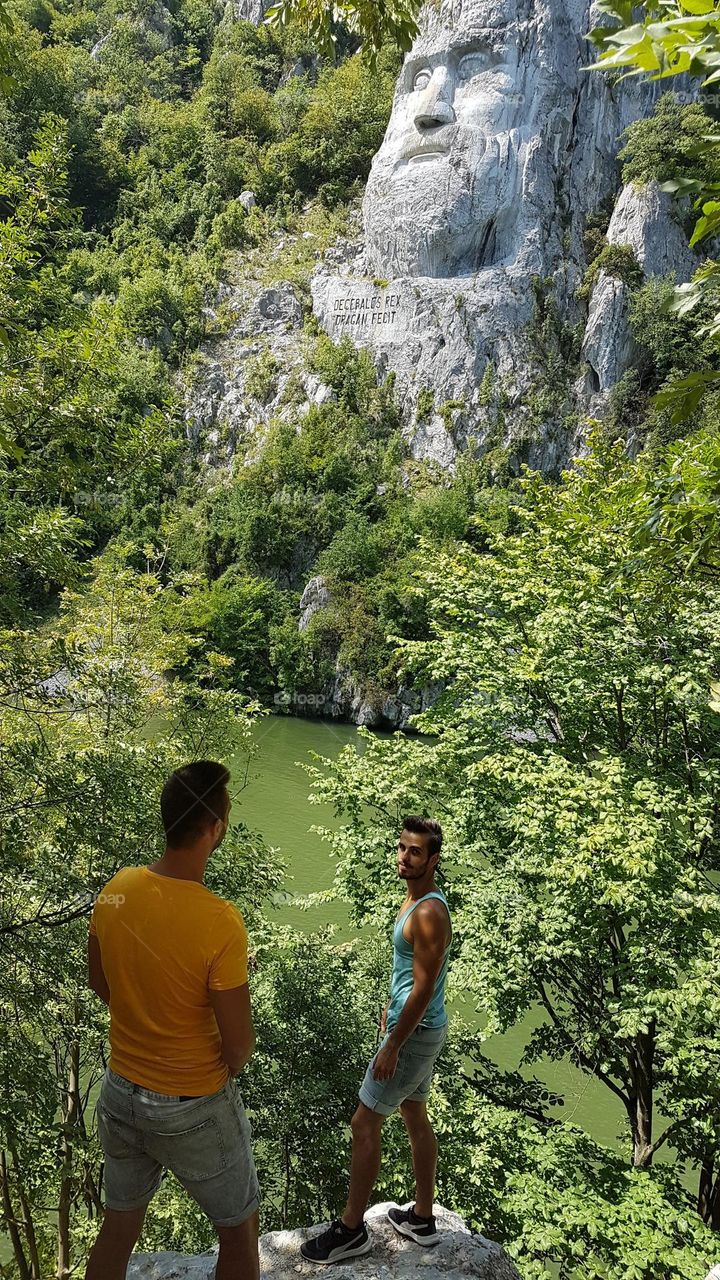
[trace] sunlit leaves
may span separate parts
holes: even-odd
[[[422,0],[391,0],[387,3],[379,4],[374,0],[339,0],[338,4],[329,0],[279,0],[267,9],[266,20],[271,26],[282,27],[295,20],[307,31],[316,47],[326,56],[332,56],[336,41],[334,25],[341,22],[360,38],[363,48],[373,62],[381,48],[390,42],[403,51],[409,49],[417,32],[416,19]]]
[[[683,466],[681,446],[668,455],[666,469],[681,491],[659,487],[645,459],[633,463],[600,437],[559,488],[534,475],[523,482],[517,532],[495,534],[485,555],[464,546],[440,555],[428,546],[423,579],[431,606],[433,635],[401,645],[405,667],[419,685],[442,681],[444,694],[415,724],[429,736],[419,742],[370,740],[362,755],[347,750],[315,773],[315,793],[347,817],[339,831],[325,833],[337,856],[336,890],[362,918],[389,919],[392,888],[392,844],[400,816],[409,806],[439,816],[447,833],[442,863],[458,936],[450,983],[483,1013],[478,1041],[521,1024],[535,1010],[536,1029],[524,1036],[523,1063],[567,1058],[607,1087],[620,1116],[634,1114],[638,1043],[655,1036],[653,1099],[666,1114],[700,1117],[708,1106],[701,1031],[684,1017],[695,996],[683,986],[689,965],[711,966],[711,939],[720,926],[720,898],[708,874],[718,866],[717,815],[720,781],[716,712],[710,704],[720,662],[720,585],[701,572],[698,538],[687,540],[673,522],[685,520],[684,503],[713,515],[712,451],[708,440],[698,440],[693,462]],[[588,1245],[570,1178],[566,1217],[542,1233],[540,1208],[525,1228],[549,1258],[559,1256],[562,1238]],[[661,1231],[646,1241],[647,1264],[669,1275],[695,1275],[699,1265],[668,1218],[676,1245]],[[615,1265],[609,1237],[596,1245],[609,1275],[627,1275],[628,1255]],[[680,1095],[676,1063],[684,1053],[697,1063],[692,1086],[686,1074]],[[683,1147],[697,1161],[704,1140],[699,1121]],[[632,1190],[649,1205],[656,1190],[638,1177]],[[589,1217],[598,1222],[604,1200],[585,1199]],[[635,1157],[646,1160],[636,1135]]]

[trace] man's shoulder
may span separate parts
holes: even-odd
[[[103,932],[112,923],[118,908],[123,908],[123,913],[127,911],[128,895],[132,896],[132,889],[140,872],[140,868],[132,867],[125,867],[118,870],[103,886],[95,898],[92,909],[89,928],[91,934],[97,934],[97,927],[101,920]]]
[[[414,914],[431,918],[447,919],[449,913],[449,909],[445,899],[437,897],[428,897],[421,900],[418,904]]]
[[[131,866],[118,869],[112,877],[103,887],[98,896],[97,901],[101,903],[111,894],[116,894],[124,889],[137,882],[142,873],[143,868]]]
[[[217,914],[218,921],[226,925],[231,928],[235,928],[239,926],[244,930],[245,924],[243,916],[238,907],[232,902],[208,890],[211,907]]]
[[[427,898],[419,902],[411,917],[411,922],[415,920],[415,927],[431,933],[445,933],[449,922],[449,908],[444,898]]]

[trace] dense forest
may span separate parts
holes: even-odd
[[[719,936],[720,482],[714,263],[673,311],[674,279],[640,282],[604,238],[607,217],[586,226],[587,282],[602,268],[630,278],[638,365],[617,386],[606,421],[587,423],[585,456],[560,477],[530,474],[504,437],[501,404],[493,448],[466,452],[451,475],[411,459],[392,385],[348,339],[335,346],[313,321],[307,282],[319,254],[347,231],[388,118],[400,56],[392,43],[369,61],[355,33],[340,26],[331,52],[297,25],[255,26],[209,0],[12,0],[0,110],[0,750],[3,783],[0,807],[0,1222],[8,1245],[1,1273],[20,1280],[76,1273],[102,1214],[102,1160],[91,1111],[105,1063],[107,1020],[85,979],[86,925],[94,897],[119,866],[144,863],[158,846],[157,795],[167,773],[188,758],[235,755],[238,775],[252,766],[252,725],[272,707],[320,694],[339,667],[380,700],[404,682],[443,691],[415,726],[424,736],[375,737],[310,770],[309,790],[335,806],[336,895],[378,933],[378,948],[280,929],[270,915],[284,866],[258,835],[237,822],[209,869],[209,886],[241,904],[251,936],[258,1051],[242,1077],[263,1193],[263,1230],[321,1221],[344,1196],[348,1116],[377,1031],[397,889],[387,859],[403,812],[437,810],[447,831],[446,885],[458,927],[453,982],[485,1017],[483,1036],[457,1020],[432,1104],[443,1151],[437,1198],[508,1249],[525,1280],[552,1274],[582,1280],[700,1280],[720,1254]],[[292,399],[252,453],[212,467],[186,428],[185,399],[200,353],[230,326],[222,283],[257,271],[294,281],[303,299],[307,361],[334,395],[302,415]],[[622,139],[617,181],[661,179],[703,201],[704,234],[718,227],[715,111],[670,93]],[[604,1086],[627,1120],[618,1145],[607,1149],[581,1130],[532,1070],[540,1059],[567,1060]],[[149,1209],[141,1247],[193,1252],[213,1243],[210,1225],[169,1178]],[[498,1070],[481,1044],[540,1008],[544,1019],[526,1038],[521,1073]],[[376,1198],[395,1198],[409,1175],[409,1155],[393,1123]],[[539,292],[534,336],[548,368],[562,358],[562,326]],[[327,580],[330,604],[298,630],[299,595],[313,573]],[[252,370],[258,401],[277,372],[264,354]],[[667,38],[639,32],[637,49]]]

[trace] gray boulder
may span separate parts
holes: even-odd
[[[279,325],[285,327],[289,325],[296,327],[302,323],[302,306],[293,285],[286,281],[280,281],[276,285],[265,290],[258,297],[254,305],[252,317],[257,331],[266,331]]]
[[[442,1239],[433,1249],[422,1249],[396,1235],[386,1216],[389,1203],[373,1206],[365,1216],[374,1246],[369,1255],[323,1268],[326,1280],[416,1280],[420,1275],[426,1280],[519,1280],[515,1267],[500,1247],[481,1236],[471,1234],[459,1216],[440,1206],[433,1207]],[[275,1232],[260,1237],[261,1280],[295,1280],[299,1277],[317,1275],[317,1267],[303,1261],[299,1251],[300,1244],[320,1228]],[[170,1253],[134,1256],[128,1269],[127,1280],[213,1280],[217,1253],[211,1252],[194,1258]]]

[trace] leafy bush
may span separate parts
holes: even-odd
[[[578,298],[588,299],[601,270],[619,279],[632,288],[637,288],[642,282],[644,278],[642,269],[631,246],[624,244],[611,244],[606,242],[595,259],[590,264],[577,291]]]
[[[650,117],[633,122],[624,132],[625,143],[618,156],[622,166],[622,181],[644,183],[653,179],[660,181],[683,177],[697,177],[709,182],[720,181],[720,156],[703,148],[699,156],[698,145],[704,137],[715,133],[716,122],[697,101],[683,105],[675,92],[666,92],[659,98]]]

